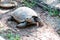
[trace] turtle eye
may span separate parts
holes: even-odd
[[[31,22],[31,19],[27,18],[26,19],[27,22]]]

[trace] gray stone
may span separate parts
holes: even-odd
[[[7,40],[5,39],[4,38],[0,36],[0,40]]]

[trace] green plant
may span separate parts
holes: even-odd
[[[31,8],[35,6],[36,4],[37,3],[32,0],[32,1],[27,0],[23,0],[24,5]]]
[[[20,35],[12,32],[11,30],[6,31],[8,32],[4,31],[1,33],[0,32],[0,36],[4,37],[6,40],[20,40]],[[7,33],[4,33],[5,32]]]
[[[20,40],[20,36],[16,34],[16,35],[11,32],[7,34],[6,37],[10,40]]]
[[[58,16],[59,15],[59,11],[57,9],[53,9],[51,7],[48,11],[50,15],[54,16]]]
[[[51,6],[44,4],[42,4],[42,8],[44,11],[48,11],[51,16],[59,16],[60,13],[58,9],[54,7],[55,8],[51,8]]]

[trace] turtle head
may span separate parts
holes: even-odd
[[[40,18],[36,16],[32,16],[32,17],[34,21],[37,25],[38,26],[43,26],[43,23],[42,23]]]
[[[39,17],[35,16],[32,16],[32,18],[27,18],[26,21],[30,23],[35,24],[38,26],[43,26],[43,25]]]

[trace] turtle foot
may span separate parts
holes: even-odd
[[[19,24],[15,27],[19,28],[23,28],[27,26],[27,22],[24,22]]]
[[[15,19],[11,16],[8,20],[9,21],[13,21]]]

